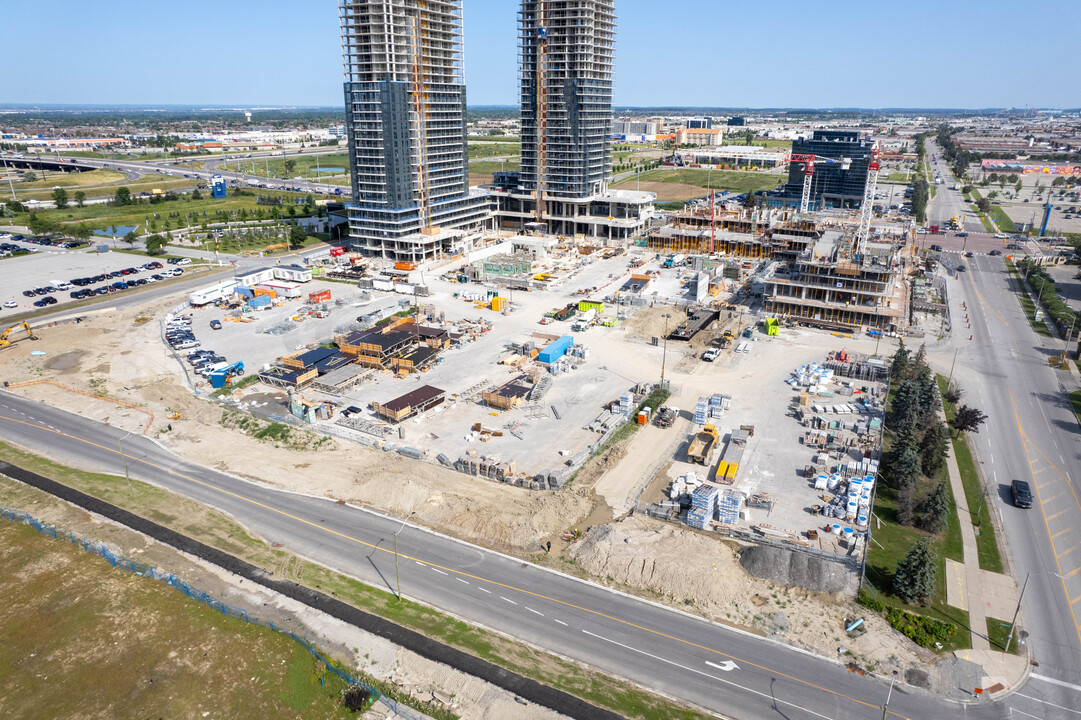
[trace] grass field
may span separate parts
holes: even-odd
[[[5,598],[0,615],[0,665],[13,671],[0,674],[0,691],[7,715],[31,720],[61,717],[159,717],[167,707],[169,716],[279,718],[351,716],[336,700],[346,684],[320,667],[311,655],[286,635],[226,616],[191,599],[163,583],[126,573],[68,543],[55,541],[26,526],[4,520],[0,522],[0,593]]]
[[[724,171],[689,168],[669,168],[665,167],[643,173],[639,176],[642,182],[654,182],[673,183],[697,186],[707,190],[724,190],[737,193],[750,192],[775,188],[786,181],[786,177],[781,175],[753,172]],[[633,185],[636,180],[632,178],[613,187]]]
[[[900,183],[908,183],[912,181],[913,173],[909,172],[895,172],[888,175],[886,179],[887,182]]]
[[[46,188],[51,189],[57,186],[69,188],[110,183],[122,180],[127,177],[126,173],[108,170],[97,169],[83,172],[49,173],[46,177],[42,177],[43,173],[39,171],[34,171],[39,179],[33,182],[21,182],[15,183],[15,191],[25,190]]]
[[[1018,296],[1023,312],[1028,320],[1031,328],[1038,334],[1048,338],[1053,337],[1051,332],[1044,321],[1035,319],[1035,313],[1036,307],[1034,299],[1032,298],[1024,281],[1012,260],[1006,258],[1006,265],[1019,288]]]
[[[106,154],[94,151],[64,151],[61,155],[68,157],[92,158],[101,159],[108,157]]]
[[[255,539],[230,518],[193,501],[138,481],[133,481],[131,491],[123,478],[74,470],[0,442],[0,456],[12,463],[69,485],[173,529],[198,537],[200,541],[272,571],[290,561],[304,584],[335,595],[339,599],[526,676],[573,693],[586,700],[608,708],[624,716],[644,720],[705,720],[708,716],[627,683],[495,633],[491,633],[445,615],[429,607],[405,600],[397,602],[392,594],[292,556]],[[12,505],[27,493],[42,495],[32,488],[0,478],[0,503]],[[384,693],[393,688],[373,682]],[[48,717],[58,717],[50,706]]]
[[[878,591],[876,596],[887,605],[955,624],[958,628],[950,643],[946,644],[943,652],[970,647],[969,620],[968,613],[948,605],[946,599],[945,558],[963,562],[963,548],[958,517],[951,511],[946,530],[937,536],[897,523],[897,492],[879,483],[874,510],[872,537],[867,559],[867,578]],[[905,556],[909,547],[921,537],[928,537],[937,556],[937,574],[934,599],[926,608],[906,604],[892,592],[892,584],[897,565]],[[952,508],[954,500],[951,492],[948,499]]]
[[[990,617],[986,617],[987,631],[987,636],[992,650],[1001,652],[1005,649],[1006,639],[1009,633],[1009,623],[1004,622]],[[1019,654],[1019,634],[1016,630],[1014,635],[1011,639],[1009,649],[1006,651],[1012,654]]]
[[[482,161],[469,161],[468,170],[470,174],[489,174],[503,170],[508,171],[516,171],[520,169],[520,165],[517,160],[497,161]],[[489,177],[486,181],[490,181]]]
[[[89,198],[112,196],[118,187],[128,187],[133,194],[148,191],[154,188],[167,189],[175,189],[193,186],[196,181],[157,173],[152,173],[137,180],[129,181],[119,180],[107,185],[68,189],[69,204],[74,206],[73,194],[74,190],[82,189]],[[51,200],[52,190],[19,191],[18,198],[25,200],[31,199],[46,200]]]
[[[331,173],[319,173],[314,171],[318,168],[342,168],[342,175],[348,176],[349,158],[347,153],[333,153],[333,154],[289,156],[290,157],[261,158],[227,161],[223,167],[231,171],[239,168],[239,172],[265,177],[286,179],[290,177],[317,178],[332,178]],[[285,163],[287,159],[296,163],[291,175],[286,173]],[[266,174],[269,165],[269,176]]]
[[[480,159],[491,157],[510,156],[516,156],[520,154],[521,148],[520,144],[498,143],[486,143],[482,144],[469,144],[467,151],[469,160]]]
[[[953,437],[951,432],[951,446],[960,471],[971,522],[978,529],[976,537],[978,562],[981,569],[990,572],[1003,573],[1003,565],[994,527],[991,518],[990,503],[986,501],[984,489],[977,472],[975,462],[964,436]],[[943,405],[947,419],[951,421],[956,411],[955,405],[943,399]],[[944,394],[946,390],[946,379],[940,375],[936,377],[940,392]]]
[[[1015,226],[1014,222],[1005,212],[1000,206],[994,205],[992,207],[991,214],[1000,231],[1004,233],[1011,233],[1015,232]]]
[[[160,230],[170,213],[188,214],[197,213],[202,219],[204,211],[208,222],[216,222],[215,212],[220,211],[237,211],[244,209],[250,213],[263,206],[257,206],[255,194],[240,196],[232,194],[222,199],[214,199],[205,195],[201,200],[193,200],[188,196],[182,196],[175,200],[161,202],[155,205],[145,204],[122,206],[114,206],[105,204],[91,205],[80,208],[71,206],[62,210],[46,210],[38,213],[40,217],[64,224],[87,224],[96,229],[120,225],[143,225],[147,218],[152,218],[156,214],[160,216],[158,223]],[[18,213],[10,224],[27,225],[29,213]],[[278,195],[293,198],[293,194],[262,190],[259,195]],[[173,229],[180,227],[175,217],[171,222]],[[268,213],[269,208],[262,208]]]
[[[497,143],[520,143],[520,138],[516,136],[502,135],[492,135],[490,136],[468,137],[467,140],[470,143],[488,143],[492,142]]]

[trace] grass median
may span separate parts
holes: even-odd
[[[1031,327],[1037,334],[1048,338],[1054,337],[1044,321],[1035,319],[1036,304],[1030,293],[1024,280],[1011,259],[1007,257],[1005,264],[1019,288],[1018,298],[1025,316],[1028,320]]]
[[[392,593],[366,584],[267,545],[225,515],[179,495],[133,479],[130,484],[122,477],[76,470],[0,442],[0,456],[15,465],[50,478],[194,538],[270,571],[288,565],[302,584],[336,596],[340,600],[515,672],[565,691],[630,718],[702,720],[710,716],[600,672],[454,618],[422,604],[396,599]],[[27,489],[19,483],[0,481],[0,503],[16,506],[11,487]]]
[[[976,531],[976,541],[979,567],[987,572],[1003,573],[1003,564],[995,530],[991,516],[991,505],[977,471],[976,464],[964,434],[955,437],[951,430],[951,445],[960,472],[970,519]],[[952,420],[956,412],[956,405],[943,398],[943,407],[948,421]],[[947,379],[939,375],[937,379],[940,392],[945,396]]]

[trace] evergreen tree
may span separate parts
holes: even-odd
[[[926,356],[926,349],[925,344],[921,344],[916,354],[911,359],[908,375],[909,378],[916,376],[922,369],[927,367]]]
[[[898,429],[894,436],[889,452],[885,458],[885,465],[883,469],[887,483],[891,488],[898,489],[914,487],[918,481],[921,473],[921,466],[919,452],[919,436],[915,426],[914,418]]]
[[[941,422],[936,422],[929,427],[924,434],[919,447],[919,454],[922,473],[930,478],[937,478],[941,472],[948,454],[948,445],[949,441],[947,429]]]
[[[893,582],[894,593],[908,604],[926,604],[933,596],[937,572],[935,555],[930,548],[926,538],[920,538],[908,551],[905,558],[898,563]]]
[[[934,488],[923,500],[920,506],[917,519],[918,526],[927,532],[938,533],[945,529],[947,524],[950,507],[946,483],[942,480]]]
[[[918,423],[921,428],[926,429],[934,423],[940,402],[938,388],[934,375],[929,367],[925,364],[919,368],[916,378],[919,410],[919,418]]]
[[[910,361],[910,353],[905,346],[902,338],[899,343],[898,349],[893,356],[892,361],[891,372],[894,378],[900,379],[905,377]]]
[[[915,381],[905,379],[897,388],[891,404],[891,418],[894,428],[900,428],[908,424],[910,420],[914,422],[919,414],[919,390]]]
[[[905,486],[898,491],[897,498],[897,521],[901,524],[907,526],[912,526],[916,519],[915,486]]]

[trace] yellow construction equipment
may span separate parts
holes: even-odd
[[[10,345],[14,342],[11,338],[11,335],[20,329],[25,330],[29,339],[34,340],[39,339],[33,333],[28,323],[25,321],[3,331],[0,335],[0,349]]]

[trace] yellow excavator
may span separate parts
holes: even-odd
[[[13,334],[20,330],[24,330],[31,341],[38,339],[33,333],[28,322],[25,321],[4,330],[0,335],[0,349],[4,348],[10,345],[15,341],[10,338]]]

